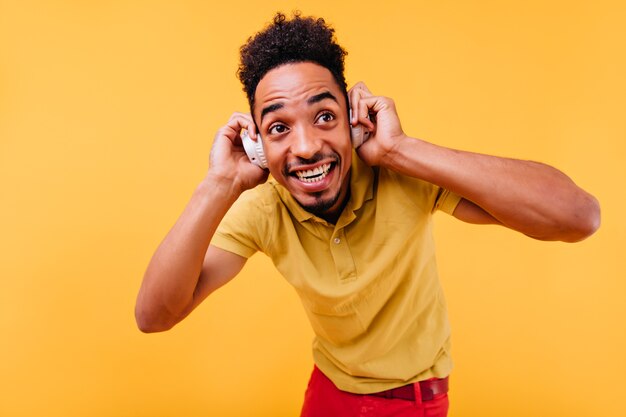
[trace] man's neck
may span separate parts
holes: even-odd
[[[331,224],[335,225],[340,217],[342,213],[350,198],[351,192],[349,187],[343,199],[339,205],[333,210],[325,213],[314,214]]]

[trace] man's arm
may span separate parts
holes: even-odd
[[[594,233],[600,225],[600,207],[595,198],[574,184],[572,180],[556,169],[541,163],[504,158],[450,149],[406,136],[402,130],[393,102],[390,98],[373,96],[364,84],[359,83],[349,91],[353,115],[358,115],[354,123],[358,122],[375,130],[369,141],[358,149],[359,156],[368,164],[383,166],[405,175],[419,178],[449,190],[463,197],[453,215],[467,222],[500,224],[537,239],[546,240],[579,241]],[[376,126],[367,117],[367,112],[376,114]]]
[[[209,170],[205,178],[197,188],[183,212],[154,254],[147,268],[137,299],[135,314],[138,326],[144,333],[168,330],[185,317],[208,295],[234,277],[245,264],[245,258],[209,245],[211,239],[223,217],[242,192],[265,181],[268,173],[250,163],[241,144],[239,133],[242,128],[247,128],[251,137],[256,138],[254,124],[248,114],[235,113],[224,127],[218,131],[212,147]]]

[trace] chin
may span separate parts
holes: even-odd
[[[298,199],[295,200],[307,211],[320,217],[325,214],[326,214],[336,208],[340,195],[338,191],[334,196],[330,197],[322,198],[323,197],[314,198],[312,202],[310,198],[307,198],[308,201],[306,203]]]

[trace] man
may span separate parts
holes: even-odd
[[[333,30],[322,20],[277,14],[272,24],[242,46],[239,76],[249,99],[251,114],[235,113],[214,138],[208,173],[151,260],[138,296],[136,318],[142,332],[165,331],[187,316],[204,298],[234,277],[256,250],[266,253],[298,293],[316,334],[313,349],[315,366],[305,397],[302,416],[401,415],[445,416],[448,408],[447,377],[451,370],[447,313],[436,269],[431,224],[432,212],[441,209],[468,223],[500,224],[537,239],[578,241],[592,234],[599,225],[599,203],[558,170],[540,163],[501,158],[448,149],[405,135],[391,99],[372,94],[362,82],[348,92],[343,72],[345,51],[335,42]],[[253,140],[262,140],[268,171],[251,164],[242,146],[241,129],[247,130]],[[371,132],[369,140],[353,151],[349,128],[359,126]]]

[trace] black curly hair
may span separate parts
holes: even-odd
[[[267,72],[286,63],[311,62],[321,65],[329,70],[343,93],[348,106],[347,87],[344,75],[344,58],[347,53],[336,41],[333,29],[321,18],[303,17],[296,11],[290,21],[281,11],[276,13],[271,24],[246,42],[240,49],[240,63],[237,73],[248,99],[251,111],[254,105],[254,95],[259,82]]]

